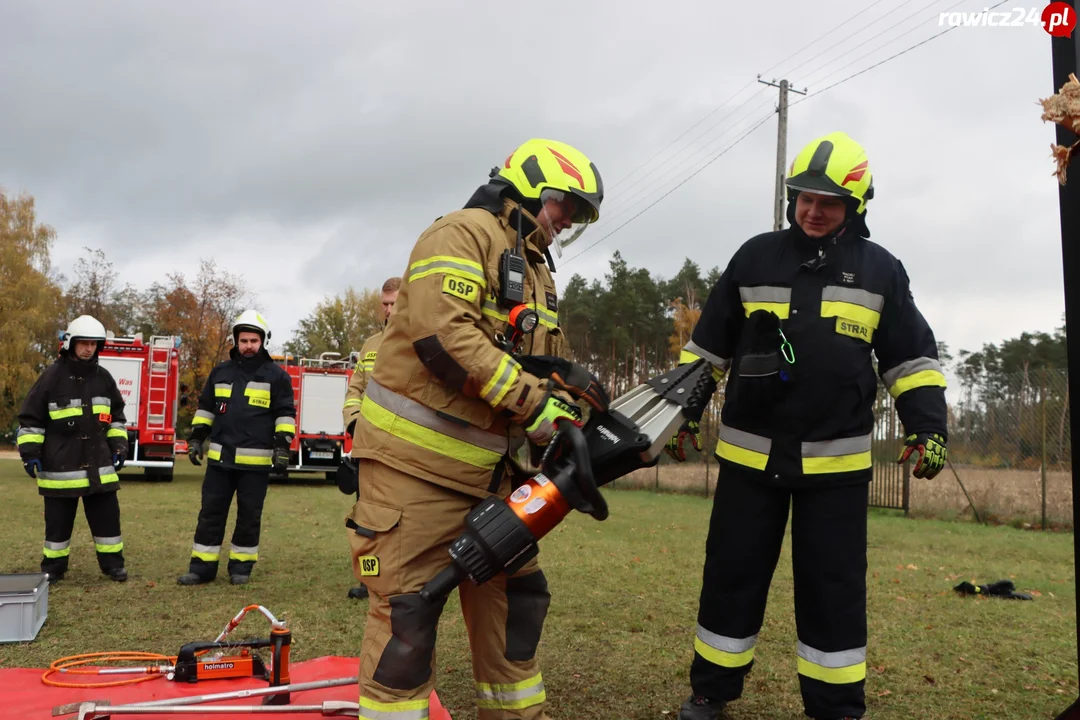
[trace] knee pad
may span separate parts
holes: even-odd
[[[506,587],[507,605],[505,658],[510,661],[528,661],[534,657],[540,638],[550,601],[550,596],[545,574],[540,570],[523,576],[512,576],[507,579]]]
[[[391,608],[390,619],[392,636],[383,651],[373,677],[374,681],[388,688],[399,690],[410,690],[423,685],[431,675],[431,664],[437,636],[437,626],[445,601],[434,604],[429,603],[416,594],[406,594],[392,597],[388,600]]]

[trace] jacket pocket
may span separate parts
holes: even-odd
[[[346,520],[347,531],[350,544],[354,576],[379,595],[387,596],[400,593],[402,575],[400,566],[401,550],[401,509],[375,504],[368,501],[359,500]]]

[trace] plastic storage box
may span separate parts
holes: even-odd
[[[24,642],[33,640],[46,620],[48,601],[48,575],[43,573],[16,574],[0,575],[0,643]]]

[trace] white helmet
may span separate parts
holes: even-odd
[[[82,315],[71,321],[65,333],[63,344],[64,350],[70,350],[72,341],[77,339],[92,340],[98,341],[98,350],[102,348],[107,337],[105,328],[101,322],[89,315]]]
[[[235,319],[232,326],[232,333],[234,344],[238,342],[238,336],[240,331],[245,330],[257,332],[261,335],[264,343],[271,338],[271,333],[269,325],[265,318],[257,310],[246,310]]]

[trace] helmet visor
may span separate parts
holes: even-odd
[[[540,198],[542,206],[542,211],[538,219],[547,235],[551,238],[557,254],[561,258],[563,249],[577,240],[596,216],[596,211],[587,200],[575,194],[548,188],[542,191]]]

